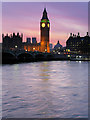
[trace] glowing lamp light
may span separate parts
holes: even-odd
[[[57,53],[60,54],[60,52]]]
[[[82,56],[79,56],[79,58],[82,58]]]
[[[66,52],[70,52],[70,49],[66,49]]]
[[[70,55],[67,56],[70,57]]]
[[[47,51],[47,49],[44,50]]]
[[[35,50],[35,48],[32,49]]]
[[[17,45],[14,47],[17,48]]]

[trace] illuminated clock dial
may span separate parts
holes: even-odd
[[[42,27],[45,27],[45,23],[42,23]]]
[[[47,24],[47,25],[49,29],[49,24]]]

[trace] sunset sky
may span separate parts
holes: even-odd
[[[38,42],[40,42],[40,20],[42,17],[42,16],[44,8],[45,6],[48,14],[48,17],[50,21],[50,43],[56,44],[58,40],[59,40],[62,45],[65,46],[66,40],[68,39],[69,35],[71,32],[75,34],[77,34],[79,31],[81,36],[85,36],[87,31],[88,31],[88,2],[46,2],[48,3],[44,2],[3,2],[2,5],[2,33],[6,34],[6,33],[10,34],[14,32],[17,33],[17,32],[22,33],[23,33],[24,36],[23,41],[26,41],[26,37],[36,37]]]

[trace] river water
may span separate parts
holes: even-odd
[[[26,63],[7,65],[3,65],[2,68],[2,76],[3,90],[2,94],[3,98],[2,109],[2,116],[6,118],[57,118],[55,117],[64,118],[87,118],[88,116],[88,62],[84,62],[78,61],[80,62],[72,61],[50,61],[48,62],[38,62]]]

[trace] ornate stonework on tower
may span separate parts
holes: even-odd
[[[49,41],[49,35],[50,27],[50,23],[47,15],[46,8],[44,8],[44,10],[42,18],[40,22],[40,28],[41,32],[40,30],[41,34],[41,52],[50,52]]]

